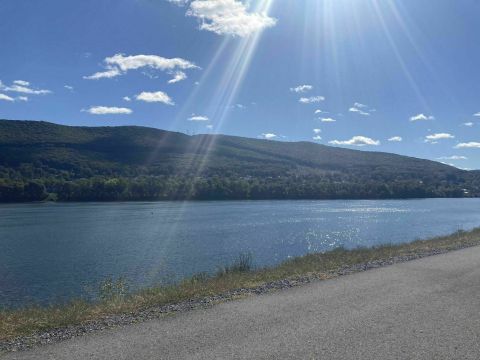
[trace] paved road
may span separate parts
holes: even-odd
[[[24,353],[8,354],[5,359],[189,359],[441,359],[480,359],[480,247],[477,247],[379,269],[270,294],[219,305],[207,310],[200,310],[83,337]]]

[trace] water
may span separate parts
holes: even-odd
[[[288,258],[312,252],[325,251],[340,246],[351,248],[388,243],[398,243],[450,233],[460,229],[466,230],[480,226],[480,199],[428,199],[397,201],[280,201],[186,202],[31,204],[0,205],[0,306],[14,307],[32,303],[47,303],[67,300],[72,297],[93,295],[101,281],[110,276],[127,278],[135,287],[148,286],[167,280],[176,279],[203,271],[212,272],[220,265],[228,263],[241,252],[252,252],[256,266],[272,265]]]

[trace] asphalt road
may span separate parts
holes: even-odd
[[[334,279],[274,293],[222,304],[206,310],[198,310],[140,324],[90,335],[49,346],[41,347],[29,352],[7,354],[4,359],[139,359],[383,359],[480,359],[480,247],[476,247]]]

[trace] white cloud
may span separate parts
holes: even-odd
[[[316,114],[318,114],[322,113],[322,110],[318,109],[317,110],[316,109],[314,113]]]
[[[399,136],[396,136],[389,138],[388,141],[393,142],[402,142],[403,140],[403,138]]]
[[[466,143],[460,143],[455,146],[455,148],[459,149],[464,148],[480,148],[480,142],[470,142]]]
[[[116,68],[114,68],[104,71],[95,73],[92,75],[83,77],[84,79],[93,80],[97,80],[103,78],[112,78],[121,75],[121,74],[120,70]]]
[[[179,6],[184,6],[190,1],[188,0],[166,0],[169,2]]]
[[[209,121],[209,118],[206,116],[193,115],[189,118],[187,119],[190,121]]]
[[[125,101],[130,102],[131,100],[132,99],[128,96],[124,96],[123,99]]]
[[[303,97],[299,99],[299,102],[304,104],[317,103],[325,100],[325,97],[321,96],[313,96],[311,97]]]
[[[278,137],[276,134],[272,133],[264,133],[260,135],[262,136],[261,137],[265,139],[270,140],[274,139]]]
[[[336,122],[336,120],[332,118],[321,118],[321,122]]]
[[[473,116],[478,117],[480,117],[480,112],[473,114]]]
[[[170,84],[176,83],[184,80],[187,79],[187,76],[185,72],[181,71],[178,71],[173,74],[173,78],[167,82]]]
[[[26,86],[26,87],[30,86],[30,82],[22,80],[16,80],[12,82],[14,83],[13,84],[21,86]]]
[[[84,79],[95,80],[106,78],[111,78],[125,74],[130,70],[136,70],[142,68],[148,68],[163,71],[173,72],[179,70],[194,69],[198,69],[198,66],[187,60],[180,58],[166,58],[155,55],[138,55],[126,56],[123,54],[117,54],[111,57],[107,57],[104,61],[106,70],[94,74],[89,76],[84,76]]]
[[[134,111],[128,108],[118,107],[95,106],[93,107],[92,107],[87,110],[82,110],[94,115],[119,114],[130,114]]]
[[[365,146],[368,145],[372,146],[376,146],[380,145],[380,141],[371,139],[371,138],[363,136],[355,136],[348,140],[342,141],[338,140],[334,140],[329,142],[330,144],[337,145],[361,146]]]
[[[370,116],[371,114],[371,112],[375,112],[377,110],[373,109],[368,110],[369,106],[358,102],[355,102],[353,106],[349,108],[349,112],[355,113],[364,116]]]
[[[312,90],[313,88],[313,86],[311,85],[299,85],[299,86],[291,88],[290,89],[291,92],[300,93],[304,93]]]
[[[163,103],[167,105],[175,105],[175,104],[168,94],[165,93],[161,91],[156,91],[158,92],[143,92],[135,96],[136,100],[141,101],[152,103],[154,102]]]
[[[312,139],[316,141],[318,141],[322,140],[322,137],[318,135],[316,137],[315,135]]]
[[[369,113],[365,111],[355,107],[351,107],[350,109],[349,107],[349,112],[358,113],[359,115],[366,116],[370,116],[370,113]]]
[[[452,135],[447,133],[438,133],[436,134],[426,136],[426,139],[432,140],[447,139],[452,139],[456,137]]]
[[[74,91],[74,88],[72,86],[68,85],[64,85],[64,88],[70,91]]]
[[[26,81],[20,80],[15,80],[12,85],[8,86],[4,84],[0,81],[0,90],[8,92],[14,92],[27,94],[34,95],[44,95],[49,94],[52,92],[50,90],[40,89],[35,89],[30,87],[30,83]]]
[[[456,155],[452,156],[446,156],[438,158],[438,160],[467,160],[468,158],[464,156],[459,156]]]
[[[465,122],[467,123],[463,123],[462,125],[468,127],[473,127],[474,125],[474,123],[472,122]]]
[[[213,125],[209,124],[205,126],[207,127],[205,128],[209,129],[213,129]]]
[[[242,2],[237,0],[195,0],[191,2],[186,15],[195,17],[200,20],[200,29],[213,32],[220,35],[228,35],[244,37],[273,26],[276,24],[277,20],[264,13],[252,12],[248,12],[248,6]]]
[[[454,139],[455,137],[454,135],[447,133],[437,133],[435,134],[434,134],[426,136],[425,141],[425,142],[435,144],[439,141],[437,140],[450,139]]]
[[[14,100],[15,102],[15,99],[7,95],[0,93],[0,100],[13,102]]]
[[[353,106],[354,107],[358,109],[361,109],[368,108],[368,105],[363,104],[358,102],[355,102]]]
[[[320,134],[321,133],[321,129],[317,128],[313,129],[313,132],[316,134]]]
[[[238,110],[244,110],[248,107],[247,106],[240,103],[236,103],[236,104],[231,105],[230,104],[229,109]]]
[[[7,101],[11,102],[20,101],[26,102],[29,100],[28,97],[24,96],[18,96],[14,98],[5,94],[0,93],[0,101]]]
[[[422,113],[411,117],[410,116],[410,120],[411,122],[420,121],[434,120],[435,118],[434,116],[428,115],[428,116]]]

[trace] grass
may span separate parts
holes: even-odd
[[[251,253],[241,253],[233,263],[225,266],[221,268],[217,271],[217,277],[221,277],[229,274],[242,273],[251,272],[253,269],[253,257]]]
[[[238,288],[254,288],[273,281],[284,279],[293,279],[307,275],[313,275],[319,278],[330,278],[335,271],[343,267],[379,260],[385,260],[398,256],[405,256],[430,252],[434,250],[448,251],[471,246],[480,245],[480,228],[469,232],[459,231],[451,235],[397,245],[385,245],[372,248],[360,248],[353,250],[337,249],[330,252],[311,254],[288,260],[275,267],[259,269],[253,269],[251,254],[243,254],[233,263],[220,269],[215,275],[198,274],[177,284],[144,289],[133,293],[128,293],[128,288],[122,279],[118,280],[109,279],[102,285],[98,302],[92,303],[80,300],[73,301],[65,305],[42,307],[33,307],[11,310],[0,310],[0,341],[6,341],[44,331],[80,324],[111,315],[136,312],[152,307],[176,303],[186,300],[216,295]]]

